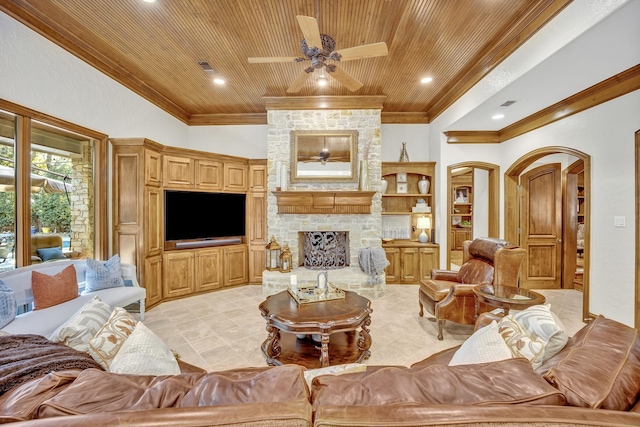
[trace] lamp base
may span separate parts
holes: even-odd
[[[428,237],[425,231],[425,229],[423,229],[421,234],[418,236],[419,242],[423,243],[427,243],[428,241]]]

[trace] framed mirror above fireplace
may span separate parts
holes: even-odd
[[[335,130],[331,131],[309,130],[292,130],[291,135],[291,142],[290,179],[291,183],[357,182],[357,161],[358,131],[352,130]]]

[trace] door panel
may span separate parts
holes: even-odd
[[[521,246],[527,249],[527,255],[525,262],[520,286],[527,289],[546,288],[554,288],[559,289],[561,285],[562,211],[561,184],[561,164],[550,164],[538,167],[526,173],[521,176],[522,204],[520,221],[521,227]]]

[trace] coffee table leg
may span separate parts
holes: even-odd
[[[361,328],[360,335],[357,342],[358,347],[361,351],[365,351],[369,349],[371,345],[371,338],[368,327],[371,323],[371,319],[369,316],[362,324]]]
[[[320,356],[321,367],[325,367],[329,366],[329,361],[328,346],[330,339],[330,335],[328,334],[321,334],[321,358]]]
[[[273,365],[271,359],[276,359],[280,356],[281,352],[281,348],[279,344],[280,336],[280,330],[273,326],[267,326],[268,335],[267,339],[263,342],[263,350],[267,358],[267,362],[269,365]]]

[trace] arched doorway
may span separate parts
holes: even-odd
[[[589,237],[590,223],[591,177],[590,156],[578,150],[565,147],[552,146],[540,148],[524,155],[516,161],[505,173],[504,181],[505,205],[504,221],[505,225],[505,239],[520,244],[520,207],[519,180],[520,176],[530,165],[546,156],[557,154],[568,154],[583,162],[584,195],[585,199],[584,210],[585,217],[584,222],[585,226],[584,253],[583,292],[583,321],[591,317],[589,311],[589,256],[590,241]]]
[[[487,209],[487,237],[499,237],[499,226],[500,220],[499,216],[500,186],[500,169],[498,165],[482,162],[476,162],[470,161],[449,165],[447,169],[447,226],[447,258],[446,267],[451,269],[451,253],[453,246],[453,239],[452,235],[453,228],[451,219],[454,214],[454,203],[452,178],[455,170],[468,169],[472,172],[476,169],[482,170],[487,172],[487,199],[486,203]]]

